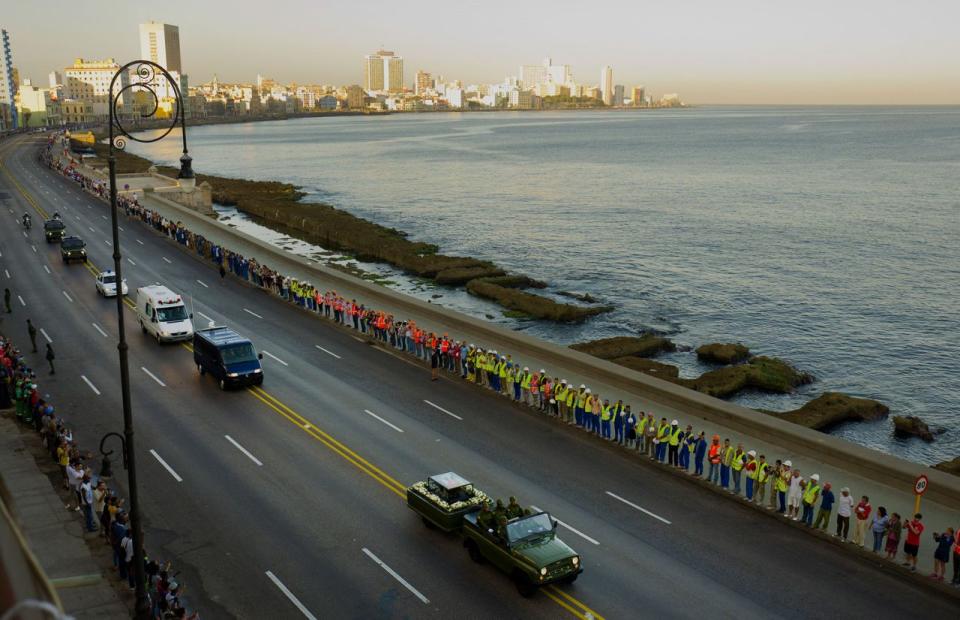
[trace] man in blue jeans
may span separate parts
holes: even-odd
[[[88,532],[96,532],[98,529],[93,515],[94,509],[93,504],[94,500],[91,482],[89,474],[84,473],[80,489],[81,501],[86,522],[86,528]]]
[[[832,510],[832,506],[835,500],[835,497],[831,490],[831,483],[824,483],[821,495],[821,504],[815,521],[813,525],[813,529],[820,529],[825,531],[829,523]]]

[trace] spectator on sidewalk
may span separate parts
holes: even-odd
[[[94,495],[89,473],[84,473],[82,479],[80,490],[81,502],[84,515],[86,528],[88,532],[97,532],[98,530],[94,517]]]
[[[865,535],[867,528],[870,523],[870,517],[872,510],[868,497],[864,495],[854,509],[855,517],[853,542],[863,549]]]
[[[821,503],[813,528],[825,531],[829,525],[832,509],[835,499],[830,483],[824,483],[821,498]]]
[[[69,484],[75,504],[72,508],[69,502],[66,506],[66,510],[80,511],[82,505],[80,490],[84,474],[84,470],[82,464],[78,461],[72,459],[66,469]]]
[[[924,526],[922,522],[922,515],[917,512],[912,520],[908,521],[906,525],[907,533],[904,548],[906,559],[903,565],[910,568],[911,571],[916,571],[918,554],[920,542],[920,536],[924,530]]]
[[[776,486],[778,506],[778,512],[787,517],[787,495],[793,474],[791,470],[793,463],[789,460],[785,460],[777,473]]]
[[[29,338],[31,342],[32,348],[32,352],[36,353],[38,350],[36,344],[37,329],[36,328],[31,321],[28,317],[27,321],[27,326]]]
[[[960,587],[960,535],[955,534],[954,539],[954,543],[952,551],[953,559],[953,577],[951,583],[956,587]]]
[[[951,551],[954,545],[954,529],[949,527],[943,534],[933,533],[934,540],[937,544],[934,554],[934,569],[930,577],[937,581],[944,581],[944,576],[946,564],[950,558]]]
[[[121,574],[121,578],[126,577],[130,590],[135,590],[135,573],[133,565],[134,557],[134,546],[132,537],[132,533],[129,528],[125,528],[124,536],[121,540],[120,544],[124,569]]]
[[[801,500],[803,479],[799,469],[794,469],[791,477],[787,500],[787,517],[795,521],[799,520],[799,511]]]
[[[878,554],[883,547],[884,536],[889,522],[889,518],[885,507],[879,506],[872,520],[871,529],[873,536],[873,551]]]
[[[813,521],[814,507],[820,494],[821,488],[819,484],[819,474],[812,474],[809,479],[805,490],[804,490],[802,498],[803,507],[802,520],[808,527],[812,527]]]
[[[885,548],[886,554],[885,559],[895,562],[901,536],[902,527],[901,516],[897,513],[892,513],[888,521],[885,532],[886,538],[886,543]]]
[[[50,343],[46,343],[46,353],[45,357],[49,364],[50,369],[49,374],[53,375],[55,372],[54,362],[55,356],[54,352]]]

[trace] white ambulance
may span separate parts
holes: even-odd
[[[194,330],[191,319],[193,315],[189,313],[180,295],[176,294],[166,287],[159,284],[137,288],[136,310],[138,321],[143,332],[155,338],[158,343],[193,339]]]

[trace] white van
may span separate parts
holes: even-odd
[[[158,342],[166,342],[192,339],[194,331],[191,319],[193,315],[189,314],[180,295],[176,294],[166,287],[160,284],[137,288],[136,312],[142,331],[156,338]]]

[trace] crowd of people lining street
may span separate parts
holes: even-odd
[[[714,433],[662,417],[658,421],[652,412],[634,411],[630,404],[601,397],[584,384],[577,385],[542,369],[532,370],[505,352],[490,350],[422,327],[412,320],[402,320],[385,311],[366,306],[363,302],[282,274],[255,260],[216,244],[141,204],[135,196],[124,193],[117,200],[128,218],[139,220],[215,264],[222,278],[227,273],[277,295],[295,305],[374,338],[429,365],[435,381],[442,372],[490,390],[506,398],[661,463],[707,481],[768,510],[862,548],[872,545],[873,552],[916,572],[924,524],[921,513],[888,511],[883,505],[874,509],[866,495],[856,498],[848,487],[842,487],[836,496],[832,483],[813,472],[806,476],[788,460],[775,459]],[[943,582],[946,564],[953,558],[952,584],[960,588],[960,538],[952,527],[933,534],[935,560],[931,578]],[[64,166],[59,158],[51,157],[50,144],[40,159],[95,195],[105,198],[104,184],[81,174],[74,165]]]
[[[41,444],[60,469],[63,489],[69,491],[66,509],[80,514],[87,533],[98,533],[113,552],[113,568],[122,582],[133,591],[135,581],[133,540],[123,499],[109,484],[108,480],[94,473],[88,454],[80,449],[74,427],[56,413],[54,405],[41,397],[35,372],[30,366],[24,354],[0,334],[0,411],[14,407],[16,420],[24,426],[33,428],[39,436]],[[145,549],[145,568],[147,592],[151,602],[152,618],[159,620],[182,618],[199,619],[199,613],[189,614],[181,601],[183,586],[177,582],[170,562],[158,561],[148,556]],[[5,314],[12,314],[9,304],[4,309]]]

